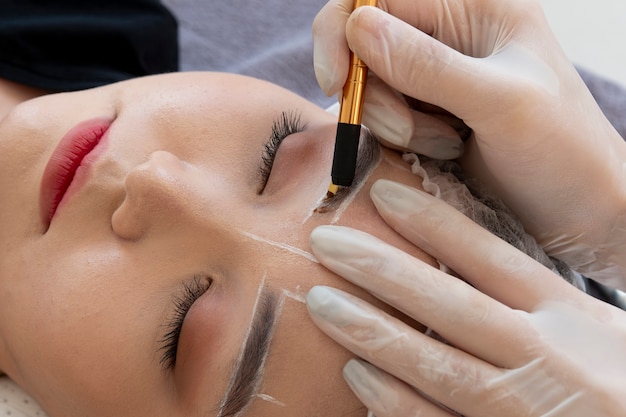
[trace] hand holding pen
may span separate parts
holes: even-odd
[[[386,0],[386,11],[372,7],[359,7],[352,14],[353,0],[330,0],[317,16],[313,26],[315,70],[320,86],[329,95],[337,93],[346,81],[351,50],[368,65],[370,74],[364,101],[363,122],[385,145],[438,158],[457,157],[461,154],[459,119],[473,131],[460,161],[464,168],[494,190],[521,219],[527,229],[551,255],[561,259],[577,270],[610,286],[626,289],[626,178],[623,174],[623,165],[626,160],[626,144],[605,117],[554,37],[537,1],[499,0]],[[434,113],[430,109],[446,109]]]

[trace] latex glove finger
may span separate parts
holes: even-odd
[[[363,115],[363,122],[378,138],[385,145],[394,149],[412,152],[437,159],[446,160],[458,158],[463,153],[463,143],[457,131],[443,119],[418,111],[410,109],[405,100],[400,94],[394,91],[377,77],[373,76],[369,78],[367,87],[365,91],[365,103]]]
[[[350,228],[337,226],[320,226],[311,233],[311,247],[317,259],[329,269],[353,283],[365,289],[387,303],[423,324],[436,330],[443,338],[456,345],[462,345],[464,350],[501,367],[513,367],[528,362],[525,347],[506,339],[502,341],[502,335],[514,328],[518,331],[524,331],[525,325],[518,312],[512,310],[474,289],[464,282],[439,270],[368,234]],[[455,300],[455,303],[446,303],[441,300]],[[399,352],[392,352],[388,358],[392,358]]]
[[[549,296],[551,300],[574,300],[580,291],[562,280],[551,279],[553,274],[542,265],[501,240],[473,222],[442,201],[424,192],[408,186],[385,180],[379,180],[372,187],[370,191],[371,198],[380,214],[390,226],[410,241],[444,263],[463,277],[467,281],[484,293],[515,309],[530,311]],[[449,251],[452,240],[457,251]]]
[[[361,300],[341,291],[325,287],[314,287],[306,298],[313,318],[325,332],[344,346],[386,370],[422,392],[428,397],[469,417],[544,417],[548,415],[555,417],[621,416],[623,411],[623,387],[617,382],[624,368],[624,337],[614,337],[615,328],[605,333],[606,325],[570,310],[562,317],[559,311],[547,309],[539,312],[532,319],[540,332],[552,327],[549,331],[563,334],[575,324],[580,326],[573,333],[581,332],[586,336],[595,337],[590,344],[585,336],[576,340],[581,346],[566,344],[541,352],[550,338],[537,338],[537,332],[517,333],[518,342],[536,355],[536,359],[514,369],[498,369],[465,353],[427,337]],[[401,384],[383,384],[376,373],[357,371],[357,375],[345,375],[353,389],[370,409],[389,409],[401,399],[409,403],[419,402],[420,398],[410,395]],[[393,416],[398,417],[415,415],[408,413]],[[554,316],[547,320],[542,316],[546,314]],[[594,323],[590,328],[584,318]],[[591,363],[579,363],[586,358]],[[572,316],[574,321],[566,322]]]
[[[611,336],[611,328],[599,338],[593,338],[600,344],[589,348],[589,343],[583,342],[591,334],[597,335],[597,328],[608,327],[599,322],[586,326],[586,315],[598,312],[593,306],[579,316],[559,316],[563,310],[557,302],[534,304],[532,313],[511,309],[452,276],[446,274],[367,234],[347,228],[325,226],[316,229],[311,236],[315,255],[325,266],[424,324],[429,326],[460,350],[423,336],[408,325],[349,295],[330,290],[315,289],[307,299],[311,313],[319,327],[342,345],[451,408],[466,415],[515,416],[541,416],[532,412],[536,401],[542,401],[538,410],[550,410],[567,400],[569,395],[584,388],[586,383],[558,379],[561,372],[580,372],[593,376],[597,363],[589,369],[566,370],[571,364],[560,361],[561,355],[574,353],[574,346],[586,344],[592,355],[576,352],[574,356],[584,364],[593,362],[593,352],[608,352],[603,345],[616,338]],[[459,253],[460,247],[451,231],[438,228],[439,233],[449,236],[445,246],[450,253]],[[517,260],[507,257],[474,258],[475,263],[499,263]],[[562,283],[562,279],[531,259],[544,274],[544,279]],[[578,341],[576,335],[567,335],[558,328],[584,330]],[[518,305],[524,305],[523,295],[531,291],[512,288],[519,298]],[[510,246],[495,237],[492,250],[499,253],[498,246]],[[578,290],[568,302],[576,303],[577,298],[588,296]],[[614,360],[607,365],[620,363],[620,354],[611,353]],[[546,400],[535,386],[547,389]],[[615,340],[612,346],[625,346],[624,341]],[[470,221],[458,212],[448,214]],[[516,251],[518,257],[527,257],[522,252]],[[539,373],[538,368],[546,370],[546,375]],[[570,394],[567,386],[572,383]]]
[[[436,247],[445,259],[451,259],[469,250],[473,267],[467,269],[468,280],[481,283],[489,293],[503,280],[510,285],[513,310],[454,278],[370,236],[347,228],[327,227],[316,229],[322,235],[312,236],[313,250],[323,264],[424,324],[428,325],[455,345],[459,350],[424,336],[402,322],[351,296],[333,291],[316,289],[307,300],[312,315],[322,330],[349,349],[418,389],[437,401],[467,416],[515,417],[538,417],[548,415],[555,417],[620,416],[624,406],[622,385],[610,382],[626,373],[626,313],[592,298],[568,285],[560,278],[519,251],[499,250],[510,245],[489,234],[482,235],[470,227],[472,221],[426,194],[406,219],[426,225],[420,228],[428,247]],[[468,233],[475,238],[470,241],[457,238]],[[542,274],[542,282],[532,282],[536,273]],[[490,240],[486,246],[475,244],[483,240]],[[495,273],[484,278],[484,272]]]
[[[459,135],[449,126],[422,113],[410,111],[405,103],[387,86],[371,76],[365,92],[365,101],[363,121],[386,144],[395,148],[414,152],[438,159],[453,159],[462,155],[463,145]],[[317,79],[323,91],[328,95],[333,95],[340,91],[347,77],[349,50],[346,40],[345,26],[352,11],[353,1],[331,0],[317,15],[313,24],[314,52],[314,66]]]
[[[318,82],[326,94],[330,96],[339,92],[346,80],[348,69],[348,41],[356,39],[361,34],[349,22],[353,8],[353,0],[330,0],[320,11],[314,20],[312,28],[314,45],[314,66]],[[462,7],[442,7],[440,0],[432,0],[416,2],[398,0],[382,2],[378,6],[430,35],[434,35],[447,44],[471,55],[473,46],[485,51],[488,47],[482,47],[483,42],[489,44],[493,42],[493,34],[485,33],[483,37],[472,36],[467,31],[472,29],[465,20],[466,16]],[[414,53],[401,57],[405,65],[411,65]],[[470,43],[469,50],[463,44],[468,38],[477,43]],[[451,14],[451,9],[455,9],[456,20]],[[382,42],[377,42],[371,46],[377,48]],[[421,67],[413,66],[411,72]],[[374,9],[368,6],[358,9]],[[413,46],[406,52],[412,52]],[[360,50],[357,55],[361,54]]]
[[[421,396],[414,388],[370,364],[360,360],[353,360],[348,361],[343,370],[344,377],[355,394],[368,409],[378,417],[424,416],[429,417],[452,417],[457,415],[447,411]]]
[[[337,94],[343,87],[348,75],[349,63],[349,51],[345,36],[345,29],[348,18],[353,9],[353,0],[330,0],[320,11],[314,19],[312,27],[312,34],[314,42],[314,69],[317,80],[324,93],[330,96]]]
[[[325,308],[315,309],[320,328],[350,349],[447,406],[468,416],[492,415],[537,417],[548,415],[555,417],[620,416],[625,405],[623,388],[610,381],[622,379],[626,371],[623,351],[626,347],[626,313],[591,297],[573,287],[538,263],[487,232],[442,202],[425,193],[387,181],[379,181],[373,186],[372,195],[383,217],[406,237],[446,262],[492,298],[454,278],[368,235],[347,228],[323,227],[315,230],[312,239],[315,254],[324,265],[435,330],[460,350],[422,338],[411,328],[361,301],[348,297],[325,297]],[[480,409],[471,408],[482,403]]]
[[[479,415],[484,405],[476,402],[473,391],[485,381],[497,378],[501,375],[500,370],[462,351],[446,345],[419,332],[397,319],[379,310],[358,298],[337,289],[317,285],[307,294],[307,305],[314,321],[327,334],[342,345],[373,364],[383,368],[388,372],[440,403],[452,405],[454,410],[470,415]],[[392,407],[394,402],[392,396],[380,400],[388,407]],[[353,384],[359,398],[366,394]],[[413,403],[418,399],[416,395],[409,397]],[[410,416],[412,414],[398,414],[394,417]],[[367,403],[368,408],[373,409],[373,404]],[[404,400],[406,392],[401,388]],[[454,392],[450,392],[450,387],[454,387]]]
[[[432,400],[468,417],[543,417],[547,415],[555,417],[572,417],[605,416],[600,411],[604,408],[594,398],[592,393],[582,393],[579,377],[570,379],[562,374],[578,371],[567,367],[572,365],[559,359],[565,352],[558,351],[558,357],[539,356],[513,369],[500,369],[465,352],[421,334],[411,327],[365,302],[347,293],[327,287],[314,287],[307,296],[307,303],[314,321],[322,330],[339,343],[375,365],[382,368],[421,392]],[[517,328],[502,336],[502,340],[513,337],[517,338],[520,346],[531,344],[525,348],[536,354],[534,332],[521,332]],[[393,396],[393,389],[402,391],[402,387],[388,388],[386,395],[379,400],[385,404],[394,405],[398,395]],[[358,389],[363,387],[353,383],[353,388],[361,398],[368,393]],[[588,387],[596,384],[593,380],[582,377],[582,385]],[[369,382],[372,375],[361,376]],[[612,403],[608,409],[619,410]],[[375,384],[366,382],[362,384],[370,387]],[[466,330],[459,326],[458,332]],[[370,408],[374,405],[367,403]]]
[[[375,76],[369,79],[365,94],[363,121],[381,140],[385,144],[396,149],[414,152],[438,159],[453,159],[459,157],[463,150],[462,142],[457,132],[448,125],[423,113],[410,111],[405,101]],[[314,67],[316,76],[323,91],[328,95],[332,95],[341,90],[348,73],[348,49],[345,36],[345,26],[353,7],[353,1],[335,0],[328,2],[315,18],[313,25],[314,51]]]
[[[500,78],[489,72],[485,60],[477,60],[454,49],[396,17],[377,8],[363,7],[354,11],[348,20],[346,30],[348,45],[368,66],[374,73],[396,90],[408,95],[444,108],[464,119],[476,115],[476,103],[484,99],[487,92],[484,81],[487,77],[491,84],[497,84]],[[496,86],[491,86],[488,91],[498,90]]]

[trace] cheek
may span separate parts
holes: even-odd
[[[120,280],[137,281],[134,277],[109,267],[116,262],[111,253],[96,253],[92,257],[79,253],[68,256],[44,258],[36,255],[41,251],[33,250],[28,257],[12,256],[14,268],[9,285],[2,285],[1,297],[3,324],[2,329],[15,344],[15,349],[24,368],[34,369],[34,374],[45,375],[47,369],[53,376],[54,370],[69,369],[79,362],[80,354],[89,352],[90,358],[85,358],[85,362],[106,363],[101,351],[108,349],[114,353],[113,341],[122,339],[116,334],[120,328],[119,324],[137,322],[138,318],[131,315],[138,301],[135,291],[129,291],[129,286],[120,285]],[[88,268],[89,264],[98,264],[101,268]],[[98,336],[103,339],[103,344],[97,341]],[[92,365],[85,363],[86,368]]]
[[[102,410],[122,404],[130,409],[142,406],[140,393],[155,389],[159,381],[159,369],[157,365],[152,366],[151,355],[156,349],[152,343],[156,338],[155,330],[160,322],[154,318],[161,315],[159,311],[154,311],[147,299],[137,296],[137,287],[130,290],[115,281],[116,271],[110,271],[110,287],[96,283],[80,285],[75,280],[73,285],[62,285],[63,278],[70,274],[59,277],[55,272],[41,277],[40,284],[30,288],[23,285],[14,297],[20,300],[19,326],[14,326],[11,330],[17,373],[16,380],[46,408],[52,410],[56,407],[65,408],[62,414],[73,407],[83,410]],[[153,303],[158,306],[167,301],[166,297]],[[112,396],[120,400],[113,405],[109,401]],[[103,273],[99,282],[105,282],[107,277]],[[128,275],[127,279],[131,281],[137,277]],[[22,278],[34,280],[31,275]],[[75,414],[86,414],[82,411]]]

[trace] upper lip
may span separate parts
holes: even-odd
[[[95,118],[78,123],[64,135],[53,152],[43,172],[40,189],[40,215],[43,223],[48,227],[54,215],[59,204],[70,186],[78,168],[86,157],[98,144],[112,123],[111,118]]]

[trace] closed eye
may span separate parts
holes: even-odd
[[[262,194],[268,182],[277,153],[280,146],[284,139],[293,134],[301,132],[307,127],[301,123],[301,116],[300,112],[284,111],[278,118],[274,120],[270,136],[265,144],[261,157],[261,161],[259,169],[260,184],[258,194]]]
[[[160,363],[164,370],[168,370],[173,369],[176,363],[179,341],[184,321],[192,305],[211,287],[213,280],[209,277],[202,274],[194,276],[192,280],[183,282],[182,293],[175,296],[173,301],[174,307],[174,311],[172,317],[166,325],[166,329],[164,335],[159,342],[160,346],[158,350],[162,353]]]

